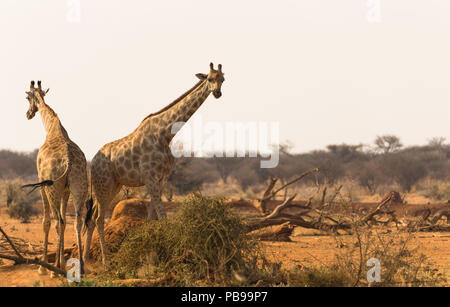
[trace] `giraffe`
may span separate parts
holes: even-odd
[[[169,145],[174,135],[172,128],[173,124],[186,122],[198,109],[211,93],[217,99],[221,97],[221,88],[224,78],[221,63],[215,71],[213,63],[210,63],[210,70],[208,74],[195,74],[200,80],[193,87],[171,103],[159,111],[148,115],[132,133],[125,137],[107,144],[102,147],[94,157],[91,163],[91,169],[92,191],[95,198],[94,207],[89,210],[92,214],[87,216],[85,223],[87,230],[84,259],[87,260],[93,230],[96,225],[99,236],[103,263],[107,262],[104,237],[104,218],[105,210],[122,186],[133,187],[145,186],[151,198],[148,207],[148,221],[157,218],[161,219],[166,216],[165,210],[161,207],[161,196],[163,188],[167,180],[174,162]]]
[[[56,266],[65,269],[64,252],[64,234],[66,223],[66,207],[71,194],[76,214],[75,227],[76,231],[81,272],[84,273],[84,268],[82,256],[81,234],[82,220],[81,213],[83,204],[88,196],[87,165],[84,153],[80,149],[69,137],[66,130],[62,125],[56,113],[45,103],[44,98],[50,89],[44,91],[39,80],[38,87],[34,88],[35,82],[31,80],[30,91],[26,92],[29,106],[26,116],[30,121],[39,110],[46,133],[45,143],[40,147],[37,158],[37,170],[40,183],[34,184],[29,184],[22,187],[42,187],[41,192],[44,216],[43,220],[44,240],[43,262],[47,262],[48,236],[51,224],[50,215],[50,208],[57,219],[55,227],[58,235],[58,241],[56,253]],[[38,269],[40,274],[45,274],[46,270],[42,266]]]

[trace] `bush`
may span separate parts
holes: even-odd
[[[446,183],[441,183],[443,184],[434,184],[426,190],[425,196],[441,201],[446,201],[450,200],[450,184]]]
[[[28,223],[30,218],[38,213],[36,209],[32,205],[33,201],[33,197],[27,194],[22,190],[18,184],[8,183],[6,188],[7,200],[7,211],[8,215],[12,218],[21,220],[22,223]]]
[[[182,285],[198,284],[199,281],[209,284],[230,284],[236,272],[253,272],[256,265],[256,244],[246,233],[246,228],[239,217],[229,208],[224,205],[222,198],[206,197],[197,195],[188,197],[180,207],[175,217],[147,223],[129,234],[122,244],[118,252],[113,258],[111,263],[110,272],[121,278],[135,277],[143,274],[147,277],[169,276],[173,279],[171,284]]]
[[[387,175],[388,175],[395,179],[397,182],[405,192],[410,192],[413,186],[420,180],[424,178],[427,174],[427,170],[426,165],[423,160],[419,156],[408,153],[395,153],[387,156],[383,158],[383,167]]]
[[[183,157],[181,158],[175,159],[175,164],[173,169],[169,177],[168,182],[173,189],[177,194],[182,195],[198,190],[202,187],[203,183],[208,182],[214,180],[215,174],[211,166],[204,160],[200,158],[189,158]]]
[[[333,265],[318,268],[316,267],[305,267],[303,268],[297,267],[289,272],[288,277],[288,286],[295,287],[340,287],[351,286],[352,282],[351,278],[347,272],[346,272],[336,264],[331,264]]]
[[[436,269],[426,256],[418,252],[419,246],[412,246],[413,233],[406,233],[399,231],[392,232],[390,231],[385,232],[379,230],[354,227],[354,233],[351,237],[350,241],[345,241],[340,237],[336,237],[336,244],[342,248],[336,255],[336,267],[339,272],[345,272],[344,275],[347,276],[347,280],[351,280],[350,286],[362,286],[368,284],[366,275],[368,270],[367,261],[372,258],[378,259],[381,266],[381,281],[372,283],[372,286],[434,286],[446,283],[446,278]]]

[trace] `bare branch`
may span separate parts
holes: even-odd
[[[4,231],[0,226],[0,231],[6,239],[7,241],[10,245],[16,254],[19,258],[23,258],[23,257],[19,252],[13,243],[10,239],[8,235],[4,232]]]
[[[6,239],[16,254],[18,256],[12,256],[8,255],[0,254],[0,258],[10,260],[15,262],[15,264],[38,264],[58,274],[65,275],[65,271],[40,260],[37,257],[33,259],[26,258],[21,255],[9,237],[3,230],[0,226],[0,231]]]
[[[17,264],[36,264],[40,265],[45,268],[58,274],[65,275],[66,273],[65,271],[61,269],[40,260],[40,259],[36,258],[32,259],[21,257],[0,254],[0,258],[1,258],[13,261]]]
[[[311,170],[305,172],[300,175],[282,186],[273,192],[266,195],[266,192],[261,201],[268,200],[272,198],[279,192],[288,186],[296,182],[297,182],[308,175],[315,172],[317,172],[320,170],[317,168],[315,168]]]
[[[285,208],[289,206],[291,202],[296,196],[298,194],[295,194],[291,196],[281,204],[274,209],[269,215],[265,216],[262,220],[266,220],[278,216],[281,211]]]

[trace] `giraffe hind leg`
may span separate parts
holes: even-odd
[[[67,205],[70,195],[70,191],[66,190],[64,193],[61,204],[60,211],[60,215],[61,219],[60,224],[60,242],[59,240],[60,249],[59,247],[60,253],[59,251],[60,259],[60,268],[64,270],[65,270],[65,264],[64,249],[65,251],[64,244],[64,239],[66,224],[66,211]]]
[[[62,229],[64,221],[62,218],[60,210],[62,198],[63,189],[59,189],[53,186],[46,189],[48,201],[49,201],[50,207],[56,219],[56,224],[55,226],[57,234],[57,247],[55,252],[56,256],[55,266],[60,268],[61,260],[60,262],[61,254],[61,249]],[[51,274],[52,277],[56,275]]]
[[[43,204],[43,216],[44,214],[43,221],[44,240],[43,247],[43,256],[42,261],[46,263],[48,262],[47,254],[48,250],[48,239],[49,231],[51,226],[50,213],[50,207],[48,199],[44,188],[40,190]],[[46,274],[46,270],[44,267],[40,266],[38,271],[40,275],[42,275]]]

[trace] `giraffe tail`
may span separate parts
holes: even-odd
[[[27,188],[33,188],[27,193],[30,194],[38,188],[44,187],[47,186],[52,186],[54,182],[53,180],[44,180],[44,181],[33,184],[28,184],[21,186],[22,189]]]
[[[83,229],[83,233],[85,233],[92,218],[93,214],[94,201],[92,195],[86,202],[86,207],[87,211],[86,214]]]

